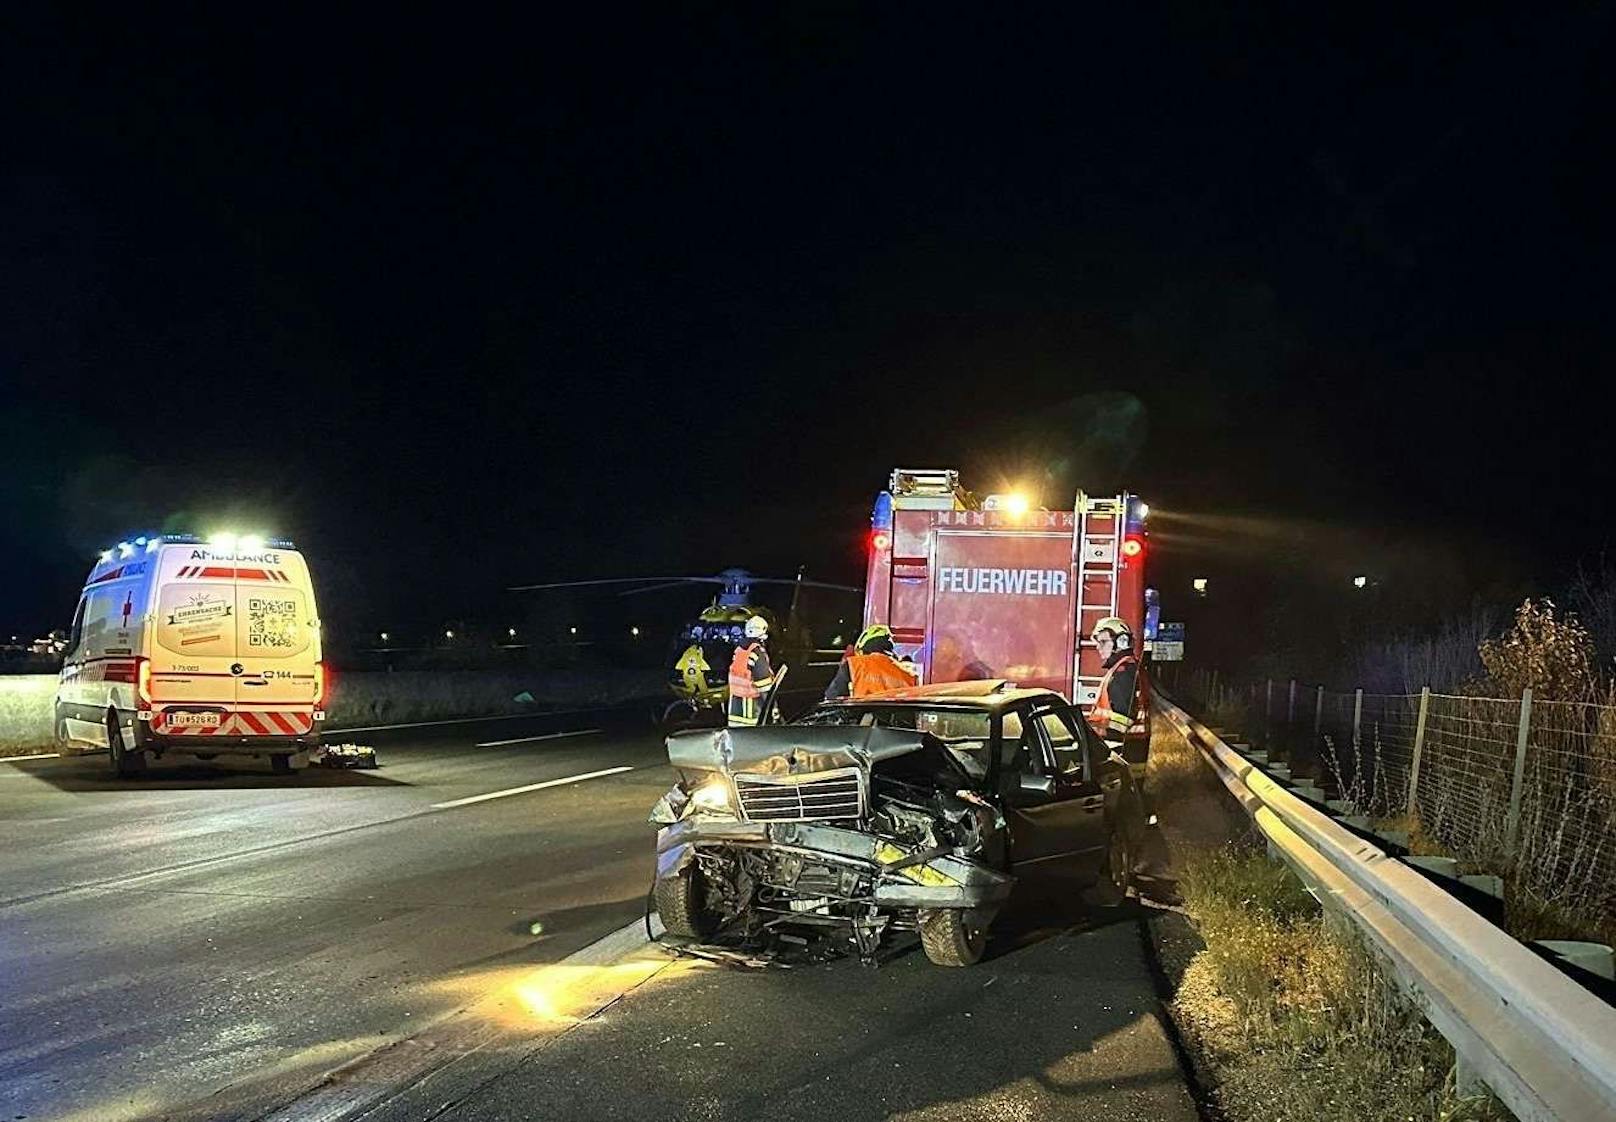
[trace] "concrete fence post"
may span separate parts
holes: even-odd
[[[1355,689],[1352,742],[1355,750],[1361,749],[1361,730],[1363,699],[1364,693],[1362,688]]]
[[[1271,721],[1272,717],[1272,709],[1273,679],[1265,679],[1265,711],[1264,713],[1265,721]]]
[[[1325,689],[1321,684],[1317,689],[1315,708],[1313,738],[1315,743],[1319,742],[1322,731],[1322,718]]]
[[[1511,858],[1515,855],[1519,826],[1520,809],[1532,705],[1532,689],[1528,687],[1523,690],[1521,699],[1517,735],[1516,749],[1506,830],[1506,852]]]
[[[1287,724],[1294,724],[1297,692],[1297,682],[1294,678],[1289,681],[1288,707],[1287,712]]]
[[[1417,792],[1431,691],[1428,686],[1423,688],[1420,697],[1409,778],[1406,809],[1410,815],[1417,813]]]

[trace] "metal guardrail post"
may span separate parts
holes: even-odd
[[[1314,720],[1313,738],[1315,745],[1320,741],[1322,730],[1322,716],[1325,691],[1324,686],[1320,685],[1317,689]]]
[[[1431,692],[1429,687],[1423,687],[1420,697],[1408,788],[1406,810],[1411,815],[1417,813],[1417,792]]]
[[[1295,716],[1297,689],[1297,682],[1294,678],[1289,681],[1289,690],[1287,716],[1287,724],[1294,724]]]
[[[1532,703],[1532,689],[1528,687],[1523,690],[1518,726],[1516,749],[1506,830],[1506,853],[1512,857],[1515,855],[1519,824],[1521,796],[1524,776]]]
[[[1355,750],[1361,748],[1361,724],[1364,690],[1358,687],[1355,691],[1352,742]]]

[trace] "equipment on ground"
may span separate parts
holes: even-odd
[[[874,503],[869,543],[864,622],[890,626],[897,654],[914,658],[923,684],[1006,677],[1021,686],[1055,689],[1086,710],[1094,705],[1105,670],[1091,637],[1098,626],[1121,620],[1138,655],[1146,617],[1145,564],[1148,556],[1147,505],[1127,492],[1097,497],[1078,490],[1069,509],[1044,509],[1017,495],[979,497],[961,486],[959,472],[949,469],[897,469]],[[1124,739],[1123,756],[1139,767],[1149,750],[1149,679],[1147,666],[1140,671],[1133,720]]]
[[[374,747],[350,743],[322,745],[310,753],[310,765],[339,769],[374,769],[379,767]]]

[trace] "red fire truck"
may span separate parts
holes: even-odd
[[[892,628],[896,651],[915,660],[922,684],[1002,677],[1022,686],[1056,689],[1083,707],[1093,706],[1104,672],[1090,636],[1097,621],[1114,614],[1129,623],[1135,653],[1143,659],[1145,631],[1146,504],[1126,493],[1094,497],[1078,491],[1072,509],[1043,510],[1014,495],[977,496],[961,487],[957,471],[945,469],[897,469],[875,503],[870,538],[864,624],[884,623]],[[1149,688],[1147,667],[1140,667],[1134,721],[1125,737],[1123,754],[1132,764],[1143,765],[1149,750]]]

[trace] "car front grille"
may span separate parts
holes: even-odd
[[[775,821],[856,819],[862,816],[864,805],[863,777],[860,768],[852,767],[801,776],[767,776],[742,773],[734,776],[736,792],[744,818],[755,821]]]

